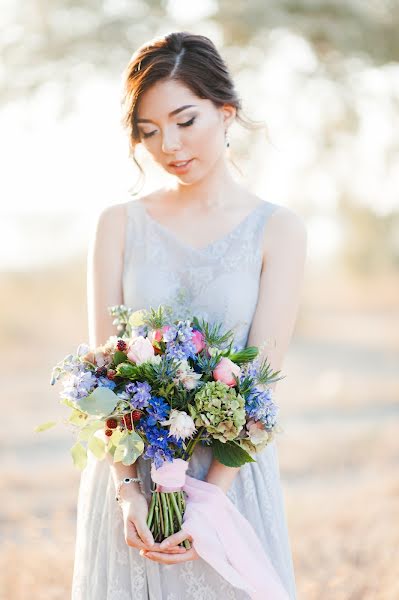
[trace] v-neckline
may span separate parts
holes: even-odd
[[[232,229],[223,236],[213,241],[202,247],[195,247],[190,245],[178,238],[178,236],[167,227],[162,224],[149,214],[143,203],[138,200],[134,201],[139,205],[145,218],[154,226],[180,246],[191,252],[197,253],[201,253],[205,252],[229,239],[234,234],[241,229],[241,228],[259,209],[265,205],[265,201],[262,201],[254,208]]]

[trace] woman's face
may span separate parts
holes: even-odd
[[[143,94],[139,104],[136,119],[140,137],[140,141],[158,164],[167,171],[187,183],[199,180],[225,155],[225,131],[235,117],[236,109],[228,104],[218,108],[209,100],[199,98],[182,83],[171,80],[164,80],[156,83]],[[190,161],[186,166],[176,167],[171,164],[178,161]]]

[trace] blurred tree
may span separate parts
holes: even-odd
[[[60,84],[63,97],[70,92],[70,102],[63,104],[72,110],[73,90],[78,83],[86,78],[103,71],[107,74],[118,72],[135,48],[159,30],[173,28],[174,23],[168,14],[168,2],[160,0],[33,0],[29,3],[19,0],[10,1],[2,9],[2,33],[0,44],[2,63],[0,97],[3,103],[31,95],[47,83]],[[269,32],[276,28],[285,28],[306,37],[331,76],[338,76],[340,61],[355,55],[364,61],[379,65],[398,60],[399,54],[399,0],[360,1],[356,0],[303,0],[298,2],[287,0],[269,0],[266,6],[264,0],[234,0],[217,0],[217,10],[208,18],[220,28],[226,46],[267,46]],[[251,63],[242,67],[251,68]]]
[[[160,32],[182,29],[198,31],[201,24],[196,22],[192,28],[176,26],[171,9],[172,0],[32,0],[28,3],[18,0],[5,0],[2,4],[2,33],[0,47],[3,60],[0,69],[0,99],[4,105],[16,101],[26,102],[45,89],[52,92],[61,117],[74,111],[77,90],[82,83],[93,78],[111,78],[122,72],[133,51],[142,43]],[[310,133],[318,152],[314,162],[305,168],[321,169],[321,160],[342,151],[342,137],[355,137],[359,119],[359,108],[351,86],[356,69],[371,65],[381,68],[397,61],[399,56],[399,0],[270,0],[266,3],[262,0],[214,0],[214,10],[210,11],[207,21],[219,30],[224,44],[223,54],[234,67],[234,75],[244,71],[256,74],[259,62],[266,55],[270,42],[270,34],[277,29],[295,33],[307,40],[318,59],[317,74],[333,85],[341,104],[341,115],[325,113],[323,123],[317,131]],[[398,242],[393,233],[399,215],[392,213],[382,218],[370,209],[360,209],[347,197],[337,208],[345,228],[348,243],[342,256],[356,268],[361,270],[367,263],[371,269],[383,261],[398,266]],[[393,170],[398,161],[398,146],[393,144],[385,148],[387,169]],[[240,150],[244,157],[247,153],[251,141],[244,136]],[[300,73],[305,86],[315,73]],[[392,104],[396,104],[396,114],[399,101],[396,92],[392,96]]]

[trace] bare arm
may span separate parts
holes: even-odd
[[[273,215],[265,228],[263,261],[257,305],[248,338],[248,345],[265,346],[260,354],[260,358],[267,358],[274,372],[282,369],[283,361],[292,337],[298,311],[306,257],[307,243],[307,234],[304,222],[296,213],[284,207],[280,207]],[[205,481],[218,485],[226,492],[240,469],[225,466],[213,459]],[[274,391],[276,383],[270,386]]]
[[[126,205],[122,203],[105,208],[99,215],[89,246],[87,268],[87,293],[89,336],[90,347],[95,347],[103,343],[112,335],[116,335],[116,329],[112,322],[113,318],[109,315],[107,307],[123,303],[123,292],[122,283],[125,230],[127,218],[126,211]],[[111,455],[107,453],[106,458],[109,463],[115,485],[123,477],[137,477],[137,470],[136,465],[125,466],[120,462],[114,463]],[[121,489],[121,496],[124,497],[132,493],[140,493],[139,484],[133,483]],[[103,440],[107,439],[102,434]]]

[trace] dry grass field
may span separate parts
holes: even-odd
[[[399,480],[397,476],[399,461],[399,277],[385,275],[366,281],[357,281],[348,275],[329,273],[316,276],[308,274],[304,287],[303,300],[294,339],[284,365],[286,376],[277,389],[284,432],[278,440],[281,473],[296,573],[299,600],[396,600],[399,596]],[[0,486],[1,498],[0,595],[3,600],[65,600],[69,598],[74,554],[76,506],[79,473],[72,465],[68,450],[71,443],[70,434],[61,427],[39,434],[32,432],[35,425],[51,418],[62,418],[66,409],[58,403],[58,390],[49,386],[51,367],[82,341],[87,341],[84,261],[52,271],[2,276],[0,330],[3,370],[2,387],[5,406],[1,443],[2,454]]]

